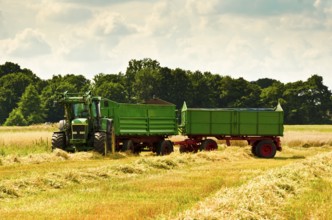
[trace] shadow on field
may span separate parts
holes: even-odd
[[[295,156],[285,157],[276,157],[273,159],[280,160],[287,160],[292,159],[290,160],[299,159],[305,159],[306,157],[302,155],[293,155]]]

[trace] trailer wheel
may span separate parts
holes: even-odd
[[[173,143],[171,141],[167,140],[165,140],[161,141],[158,145],[157,150],[157,155],[168,155],[174,151]]]
[[[179,147],[179,151],[180,153],[184,153],[188,152],[186,145],[180,145]]]
[[[174,152],[174,148],[173,141],[172,143],[169,139],[168,141],[170,146],[170,153]]]
[[[95,151],[103,155],[106,155],[109,149],[108,150],[106,138],[106,133],[104,132],[95,132],[94,137],[94,143],[93,141],[94,151]]]
[[[65,149],[66,145],[65,147],[65,134],[62,132],[55,132],[54,134],[53,132],[52,139],[52,150],[56,149],[54,148]]]
[[[204,139],[206,140],[202,141],[201,148],[201,150],[208,151],[213,151],[218,149],[218,145],[217,145],[216,141],[215,141],[211,139]]]
[[[251,153],[255,156],[257,156],[257,142],[254,142],[252,145],[251,149]]]
[[[124,140],[123,142],[122,151],[129,151],[133,152],[134,148],[134,145],[132,140]]]
[[[275,156],[276,152],[276,145],[272,142],[274,141],[268,140],[261,140],[256,146],[256,156],[263,158],[273,158]]]

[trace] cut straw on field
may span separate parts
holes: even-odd
[[[196,219],[283,219],[279,212],[280,206],[285,205],[289,199],[305,191],[310,184],[314,181],[322,178],[331,177],[332,169],[332,151],[313,157],[302,162],[295,163],[287,166],[269,171],[265,174],[257,177],[245,184],[237,188],[222,189],[213,196],[200,203],[192,209],[182,213],[175,219],[183,219],[187,220]]]
[[[14,154],[5,156],[0,156],[0,162],[1,160],[0,166],[8,166],[20,164],[36,164],[54,162],[69,160],[75,161],[95,159],[99,157],[96,153],[91,152],[87,152],[69,153],[59,149],[55,149],[52,153],[46,153],[30,154],[26,156],[19,156]]]
[[[234,148],[220,152],[201,152],[197,154],[180,154],[176,153],[162,157],[156,157],[144,156],[137,159],[130,163],[118,165],[108,165],[105,160],[105,165],[95,168],[88,168],[82,171],[73,169],[55,173],[51,172],[44,175],[33,176],[26,178],[3,180],[0,184],[0,198],[7,198],[20,197],[29,194],[33,194],[39,192],[41,190],[62,188],[74,184],[85,183],[91,181],[99,181],[100,178],[110,178],[114,177],[121,178],[133,177],[137,175],[157,173],[163,170],[166,171],[177,169],[187,165],[189,166],[203,164],[214,161],[234,160],[232,161],[240,160],[244,158],[250,158],[249,150],[240,150],[243,152],[234,155]],[[94,153],[83,153],[69,154],[61,150],[57,150],[51,154],[41,154],[35,157],[33,156],[14,158],[10,156],[1,159],[5,165],[21,164],[38,163],[48,161],[81,160],[94,159]]]

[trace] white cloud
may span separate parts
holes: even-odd
[[[310,11],[314,8],[312,0],[291,1],[287,0],[254,0],[250,1],[244,0],[235,1],[231,0],[225,0],[219,1],[218,7],[219,13],[234,14],[242,16],[274,16],[291,13],[300,13],[306,11]]]
[[[103,59],[107,59],[109,52],[113,50],[119,43],[123,39],[132,34],[136,32],[135,27],[126,23],[123,17],[118,14],[105,12],[96,15],[92,19],[87,22],[84,27],[73,28],[71,32],[62,34],[60,37],[61,46],[57,52],[66,58],[66,59],[78,62],[79,61],[90,61],[90,62]]]
[[[92,12],[89,8],[82,7],[79,5],[66,4],[52,1],[43,1],[43,2],[39,4],[34,6],[38,11],[37,16],[38,21],[41,22],[51,22],[49,21],[57,22],[61,23],[65,25],[73,25],[73,24],[86,22],[88,20],[92,17]]]
[[[321,0],[315,0],[314,4],[314,8],[315,6],[316,8],[320,7],[321,4]]]
[[[120,14],[106,12],[99,14],[98,14],[87,28],[92,30],[95,36],[104,37],[124,36],[132,33],[136,31],[134,26],[128,25],[123,17]]]
[[[169,37],[175,32],[180,31],[179,27],[186,21],[186,15],[180,13],[184,10],[177,6],[177,1],[172,0],[168,1],[162,0],[154,5],[152,13],[147,15],[146,18],[145,31],[149,34],[159,37]],[[189,28],[191,27],[186,27]]]
[[[60,52],[60,53],[65,59],[66,60],[70,61],[83,62],[90,62],[98,60],[102,59],[101,58],[101,47],[93,41],[83,40],[85,41],[81,41],[77,42],[69,47],[63,48]]]
[[[309,31],[307,30],[319,29],[324,28],[324,24],[321,19],[320,19],[313,17],[308,17],[301,15],[285,15],[281,17],[280,18],[280,25],[284,28],[295,29],[304,30]]]
[[[50,53],[51,53],[51,48],[49,44],[45,41],[44,36],[43,34],[36,30],[35,30],[28,28],[17,34],[14,39],[8,39],[4,41],[2,41],[6,43],[7,52],[10,56],[19,57],[33,57],[43,55]]]
[[[1,39],[6,36],[4,24],[3,19],[2,11],[0,9],[0,39]]]
[[[101,0],[95,1],[81,0],[38,0],[34,1],[2,0],[5,5],[1,8],[3,27],[6,31],[6,40],[0,40],[0,48],[2,52],[10,52],[1,57],[10,60],[13,56],[20,57],[30,57],[29,65],[44,63],[30,69],[50,74],[57,73],[88,73],[92,75],[100,72],[113,73],[124,71],[129,60],[147,57],[158,60],[162,65],[172,68],[180,67],[184,69],[208,71],[253,80],[264,77],[275,78],[284,81],[304,80],[312,74],[321,74],[332,89],[332,77],[328,74],[331,68],[332,50],[332,2],[327,0],[254,0],[250,1],[216,0],[205,1],[189,0],[148,0],[144,1],[132,0]],[[47,54],[48,55],[34,59],[34,55]],[[46,57],[52,62],[43,62]]]

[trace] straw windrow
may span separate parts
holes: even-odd
[[[315,156],[302,162],[295,163],[281,168],[268,171],[266,174],[256,177],[247,183],[237,188],[222,189],[213,196],[200,203],[195,207],[180,214],[176,219],[184,219],[188,220],[195,219],[282,219],[279,210],[281,206],[286,204],[288,199],[305,191],[313,181],[322,178],[331,178],[332,170],[332,151],[331,152]]]

